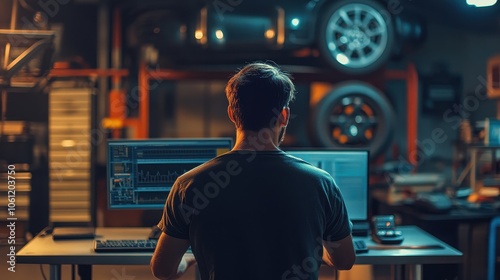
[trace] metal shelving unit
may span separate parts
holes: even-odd
[[[49,104],[49,202],[49,223],[91,223],[93,210],[92,203],[92,189],[91,185],[92,179],[92,147],[91,143],[92,121],[92,88],[77,88],[55,87],[50,91]]]

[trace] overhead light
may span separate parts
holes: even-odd
[[[496,4],[497,0],[466,0],[467,4],[472,6],[481,7],[486,7],[491,6]]]
[[[195,33],[195,37],[197,40],[201,40],[203,37],[204,36],[202,31],[200,30],[196,30]]]
[[[268,29],[267,31],[266,29],[265,36],[267,39],[271,39],[274,38],[275,34],[275,31],[272,29]]]
[[[215,34],[217,39],[220,40],[222,40],[224,38],[224,34],[222,30],[218,29],[220,30],[216,30]]]
[[[300,23],[300,20],[297,18],[293,18],[291,21],[291,23],[293,27],[297,27]]]

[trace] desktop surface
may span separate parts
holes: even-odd
[[[17,261],[20,263],[60,264],[129,264],[133,265],[138,264],[149,264],[153,252],[117,253],[96,253],[93,249],[94,239],[68,240],[53,240],[52,235],[45,236],[37,236],[23,247],[17,254]],[[121,240],[142,239],[147,239],[151,228],[133,228],[135,227],[121,228],[116,228],[96,228],[96,235],[95,239],[117,239]]]
[[[78,265],[84,271],[92,271],[92,265],[149,265],[152,256],[152,252],[97,253],[93,249],[94,240],[74,240],[54,241],[51,235],[43,236],[39,235],[30,241],[17,253],[16,258],[18,264],[50,264],[50,280],[61,280],[61,265],[70,264]],[[357,255],[355,264],[392,265],[397,271],[402,271],[402,266],[407,266],[412,271],[416,272],[414,279],[421,279],[422,271],[421,264],[453,264],[462,263],[463,259],[462,253],[438,239],[415,226],[400,226],[399,228],[405,236],[403,243],[392,247],[383,246],[376,244],[368,237],[356,237],[355,240],[362,240],[368,245],[369,251]],[[134,239],[146,239],[151,228],[96,228],[96,238],[103,239],[123,240]],[[426,246],[425,249],[417,249],[413,246]],[[235,257],[244,252],[238,252],[235,247]],[[92,279],[90,273],[83,279]]]
[[[98,253],[93,250],[94,240],[66,240],[62,241],[54,240],[50,234],[45,236],[37,236],[17,252],[17,263],[54,264],[87,264],[92,265],[117,264],[132,265],[149,264],[153,252]],[[355,237],[354,240],[364,240],[368,246],[369,252],[357,254],[356,264],[419,264],[442,263],[460,263],[462,259],[462,253],[419,228],[415,226],[400,226],[405,238],[402,244],[395,246],[383,246],[373,242],[370,237]],[[135,239],[147,239],[150,228],[96,228],[96,239],[130,240]],[[429,246],[436,245],[427,249],[414,249],[410,246]],[[239,253],[235,248],[235,254]]]
[[[360,239],[365,240],[369,250],[367,254],[358,254],[356,258],[356,264],[371,264],[375,265],[380,264],[441,264],[462,263],[462,253],[454,248],[443,242],[432,235],[415,226],[398,226],[398,230],[401,230],[405,238],[401,244],[395,245],[381,245],[375,242],[369,237],[354,237],[354,240]]]

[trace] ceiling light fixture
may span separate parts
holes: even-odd
[[[467,4],[472,6],[481,7],[488,7],[496,4],[497,0],[466,0]]]

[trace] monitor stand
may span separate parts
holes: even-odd
[[[155,225],[151,227],[151,230],[148,236],[148,239],[159,239],[160,236],[162,232],[160,228],[157,226]]]

